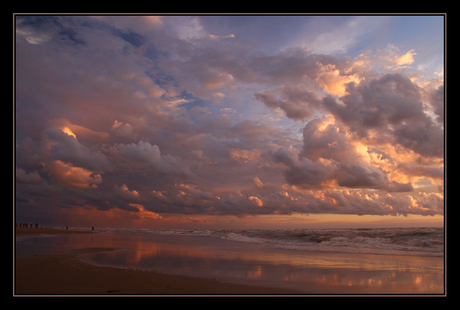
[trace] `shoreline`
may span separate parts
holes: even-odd
[[[144,242],[136,236],[58,229],[20,229],[14,262],[14,295],[216,295],[365,295],[394,294],[398,295],[429,294],[442,294],[444,287],[442,280],[441,260],[437,257],[428,257],[316,252],[275,249],[228,240],[221,240],[209,237],[171,236],[149,236]],[[155,270],[151,270],[150,266],[161,266]],[[120,249],[130,249],[130,251],[117,251]],[[38,239],[39,234],[45,237]]]
[[[17,296],[52,295],[60,296],[65,295],[151,295],[276,295],[297,295],[302,293],[292,290],[223,282],[212,279],[162,273],[149,270],[142,270],[110,266],[100,266],[82,261],[78,258],[83,254],[104,252],[117,250],[117,248],[101,248],[84,248],[62,253],[33,254],[23,255],[15,257],[14,269],[15,273],[13,292]],[[16,235],[59,234],[91,234],[94,232],[47,228],[20,228],[16,227]]]
[[[115,267],[99,266],[84,262],[77,258],[83,254],[114,250],[106,248],[87,248],[64,253],[52,254],[35,254],[16,257],[15,271],[14,295],[20,296],[41,295],[162,295],[290,295],[303,294],[294,290],[229,283],[212,279],[166,274],[156,272]]]
[[[88,231],[68,230],[64,229],[50,228],[24,228],[16,227],[15,230],[15,234],[18,235],[25,235],[46,234],[90,234],[94,232]]]

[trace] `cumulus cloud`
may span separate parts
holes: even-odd
[[[258,207],[262,207],[264,205],[262,200],[259,198],[255,196],[249,196],[248,199],[249,200],[256,206]]]
[[[40,184],[42,181],[42,179],[38,173],[38,171],[33,171],[35,172],[28,173],[23,169],[16,167],[16,182],[32,184]]]
[[[17,70],[16,131],[16,179],[21,207],[47,205],[59,208],[94,207],[100,210],[122,209],[141,218],[160,219],[162,213],[191,214],[229,214],[240,216],[251,214],[331,213],[346,214],[442,214],[444,107],[444,88],[438,76],[426,84],[420,81],[414,66],[422,53],[416,49],[400,50],[393,44],[375,52],[365,50],[355,57],[344,57],[340,54],[358,42],[359,36],[372,31],[361,27],[372,24],[369,19],[346,19],[341,30],[332,26],[309,38],[309,48],[299,45],[265,51],[256,49],[266,43],[248,40],[248,35],[235,28],[212,29],[213,22],[197,16],[106,16],[24,17],[17,18],[16,31]]]
[[[356,74],[350,75],[342,75],[335,65],[328,64],[323,66],[321,63],[317,63],[319,68],[316,80],[317,83],[329,93],[334,95],[343,96],[346,94],[346,84],[351,83],[359,84],[361,79]]]
[[[338,178],[338,185],[351,188],[361,188],[382,189],[391,192],[409,192],[413,190],[411,183],[402,184],[395,181],[390,182],[386,174],[381,170],[371,165],[365,164],[353,164],[351,165],[341,165],[340,170],[336,172],[340,175]]]
[[[330,111],[353,129],[358,129],[358,127],[371,128],[385,127],[391,125],[398,125],[405,121],[426,121],[426,116],[423,111],[423,105],[420,99],[418,87],[411,82],[408,78],[398,74],[386,75],[379,79],[374,79],[368,83],[357,86],[354,84],[349,85],[348,92],[350,93],[340,98],[344,105],[339,104],[334,100],[325,100],[325,104]]]
[[[443,157],[443,149],[442,128],[432,122],[430,118],[424,111],[424,105],[421,99],[419,87],[411,82],[408,78],[398,74],[388,74],[378,79],[374,79],[367,83],[357,86],[353,83],[348,86],[348,94],[340,98],[343,104],[339,104],[333,98],[325,98],[324,103],[331,113],[340,120],[359,136],[363,138],[369,138],[371,133],[382,140],[389,142],[395,142],[406,148],[428,157],[434,156]]]
[[[444,87],[445,86],[441,85],[431,94],[431,101],[430,101],[433,108],[434,112],[437,116],[436,120],[441,124],[444,124]]]
[[[130,201],[135,201],[139,197],[139,193],[133,189],[131,192],[125,184],[120,185],[122,186],[115,185],[114,188],[118,196],[125,200]]]
[[[305,188],[315,187],[326,188],[332,185],[350,188],[360,188],[379,189],[391,192],[409,192],[413,190],[411,183],[402,183],[389,179],[387,173],[371,164],[368,149],[350,138],[353,138],[342,125],[338,124],[332,116],[327,115],[320,119],[311,120],[304,128],[304,142],[302,151],[286,150],[281,149],[273,154],[274,161],[282,163],[288,168],[284,173],[286,180],[289,184]]]
[[[353,144],[349,133],[345,127],[336,121],[332,115],[328,114],[319,119],[315,119],[307,123],[303,130],[303,146],[301,155],[315,161],[322,158],[339,162],[346,163],[365,160],[362,154],[358,152],[357,147]]]
[[[75,167],[70,164],[67,164],[59,160],[55,160],[47,163],[45,168],[51,176],[61,183],[65,185],[70,187],[85,188],[97,188],[97,185],[102,182],[102,178],[100,174],[96,174],[84,168],[79,167]]]
[[[133,140],[137,139],[138,135],[138,134],[133,132],[133,127],[128,123],[123,124],[122,122],[118,122],[116,119],[111,129],[111,132],[115,137],[127,140]]]
[[[304,210],[309,210],[313,213],[319,213],[326,212],[342,214],[355,214],[364,215],[368,214],[379,215],[402,215],[406,216],[410,214],[433,215],[438,213],[442,207],[443,203],[440,195],[436,193],[430,194],[403,195],[393,193],[381,194],[365,190],[359,191],[341,190],[339,191],[327,190],[319,195],[313,195],[306,205],[301,208]],[[429,208],[425,208],[426,202],[431,200],[434,204]]]
[[[99,151],[92,152],[89,148],[79,143],[75,136],[66,133],[60,130],[47,130],[46,133],[47,137],[50,141],[50,153],[49,158],[72,164],[73,165],[97,172],[101,172],[110,169],[110,164],[106,156]]]
[[[153,168],[157,172],[166,175],[173,175],[186,178],[192,176],[192,173],[187,165],[180,159],[171,155],[162,155],[158,146],[143,141],[139,141],[138,144],[130,143],[132,144],[117,144],[111,148],[112,153],[121,156],[130,161],[131,164],[135,166],[139,164]]]
[[[282,163],[289,168],[284,173],[286,180],[289,184],[304,187],[320,188],[324,182],[326,182],[331,176],[331,174],[334,170],[334,164],[328,165],[330,164],[319,162],[321,161],[314,162],[307,158],[298,159],[298,154],[292,150],[280,149],[272,155],[275,162]]]
[[[281,109],[287,117],[296,120],[302,120],[311,116],[320,106],[320,102],[316,95],[312,92],[307,90],[301,86],[286,86],[274,91],[270,90],[255,93],[255,99],[263,102],[268,107],[274,109]],[[281,99],[277,99],[277,93],[281,93]]]

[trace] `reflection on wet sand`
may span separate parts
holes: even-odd
[[[140,240],[130,240],[128,250],[89,254],[81,258],[86,261],[97,264],[158,271],[160,272],[218,279],[222,281],[249,284],[298,289],[307,293],[324,294],[336,293],[373,294],[387,293],[406,294],[443,294],[443,273],[442,258],[334,253],[318,253],[280,250],[223,242],[218,243],[211,239],[198,244],[184,242],[166,243],[166,239],[156,242]]]

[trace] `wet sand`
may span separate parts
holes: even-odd
[[[269,248],[252,244],[205,237],[153,236],[146,237],[112,233],[97,233],[55,229],[45,230],[32,228],[17,233],[16,251],[15,268],[15,295],[38,295],[44,294],[59,295],[106,295],[115,294],[138,295],[301,295],[330,295],[353,294],[359,295],[380,294],[443,294],[443,257],[427,257],[293,251]]]
[[[145,271],[122,268],[94,266],[78,260],[78,255],[82,253],[96,252],[103,249],[95,248],[62,254],[30,255],[16,258],[16,273],[15,294],[20,295],[40,295],[44,294],[57,295],[96,295],[119,294],[137,295],[148,294],[162,295],[173,294],[178,295],[201,294],[207,295],[218,294],[286,294],[299,292],[263,287],[259,287],[219,282],[215,280],[157,273],[150,271]]]
[[[34,254],[15,257],[15,272],[14,293],[19,296],[24,295],[144,295],[227,295],[292,294],[300,293],[294,290],[287,290],[264,287],[226,283],[215,280],[177,275],[164,274],[151,271],[136,270],[127,268],[106,267],[89,264],[77,259],[83,254],[104,252],[114,250],[110,248],[88,248],[73,250],[67,253],[43,254]],[[19,235],[55,234],[71,234],[92,233],[87,232],[53,229],[18,228],[15,232]]]
[[[29,235],[50,234],[88,234],[93,232],[86,231],[68,230],[64,228],[60,229],[56,228],[22,228],[16,227],[16,235]]]

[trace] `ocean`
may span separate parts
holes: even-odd
[[[346,229],[306,229],[268,230],[264,229],[244,230],[190,230],[176,229],[168,230],[146,229],[106,228],[97,229],[96,232],[113,232],[131,235],[149,235],[205,237],[217,238],[239,242],[259,244],[275,248],[304,251],[335,252],[374,254],[386,255],[436,256],[441,258],[444,254],[444,227],[421,227],[419,228],[368,228]],[[90,230],[87,228],[71,228],[77,230]]]

